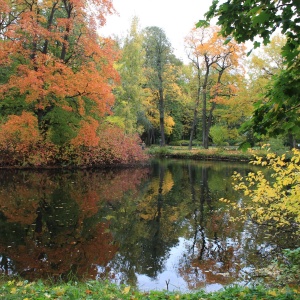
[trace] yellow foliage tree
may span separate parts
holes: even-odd
[[[223,198],[220,200],[230,203],[234,209],[239,209],[241,213],[242,218],[246,218],[249,216],[253,220],[259,224],[271,226],[273,228],[286,230],[296,234],[300,234],[300,151],[294,148],[292,160],[286,161],[285,155],[277,156],[270,152],[265,160],[258,156],[252,163],[256,165],[266,166],[271,172],[271,177],[269,181],[261,170],[256,173],[249,173],[245,179],[238,172],[233,175],[235,190],[239,190],[243,192],[245,196],[249,197],[251,201],[245,201],[239,205]]]

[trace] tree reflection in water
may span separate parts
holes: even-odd
[[[0,218],[1,236],[0,251],[2,255],[1,268],[5,274],[16,273],[28,279],[47,278],[95,278],[98,274],[98,265],[107,266],[108,262],[115,256],[118,246],[109,230],[110,221],[105,217],[111,203],[120,197],[127,191],[136,189],[147,173],[143,168],[135,170],[123,170],[119,172],[49,172],[9,171],[1,173],[0,198],[1,213]]]
[[[153,288],[160,289],[166,288],[166,281],[170,289],[189,290],[217,285],[219,287],[240,280],[252,267],[261,267],[273,259],[276,251],[289,246],[296,247],[298,242],[284,239],[280,234],[272,236],[250,223],[230,222],[230,216],[235,215],[235,211],[228,212],[225,204],[217,199],[225,197],[242,201],[232,188],[230,177],[234,170],[244,174],[254,168],[246,164],[235,164],[207,162],[163,160],[153,162],[151,168],[145,168],[99,171],[47,171],[43,172],[25,171],[2,171],[0,175],[0,221],[1,239],[0,243],[1,271],[7,274],[18,274],[28,279],[47,278],[79,279],[90,278],[108,278],[113,281],[136,285],[143,289]]]

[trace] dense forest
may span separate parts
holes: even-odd
[[[112,0],[40,1],[1,1],[0,30],[0,89],[1,93],[0,138],[1,166],[36,166],[67,165],[86,166],[117,163],[130,163],[145,159],[140,143],[167,145],[186,144],[190,149],[195,142],[206,149],[211,145],[238,145],[253,146],[259,142],[270,142],[295,147],[299,134],[299,46],[296,42],[299,34],[299,7],[294,0],[287,4],[282,3],[283,17],[277,15],[274,3],[257,5],[256,1],[249,1],[248,15],[243,15],[244,11],[234,11],[247,26],[235,25],[240,31],[234,31],[230,25],[227,4],[217,6],[218,1],[214,1],[206,17],[188,32],[184,41],[188,62],[184,63],[175,56],[170,42],[162,28],[154,27],[140,28],[138,17],[134,17],[128,34],[114,39],[101,37],[97,32],[105,23],[107,15],[115,13]],[[251,40],[255,49],[250,55],[244,44],[247,40]],[[219,14],[218,26],[211,26],[208,21]],[[262,37],[264,45],[253,39],[257,36]],[[281,27],[281,32],[274,30]]]

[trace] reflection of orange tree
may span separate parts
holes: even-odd
[[[51,172],[22,172],[6,173],[15,176],[9,176],[0,182],[0,210],[2,214],[1,225],[5,232],[4,238],[0,245],[0,252],[7,258],[11,260],[16,272],[26,274],[27,278],[64,275],[72,271],[78,276],[96,276],[96,265],[106,265],[116,252],[117,246],[113,245],[112,236],[108,233],[108,224],[99,222],[103,219],[99,212],[101,206],[105,207],[105,200],[113,201],[115,197],[119,198],[127,191],[137,188],[138,183],[143,179],[147,171],[143,169],[136,170],[122,170],[118,172],[90,172],[84,171],[59,173]],[[9,201],[6,200],[9,194]]]
[[[18,172],[12,171],[2,172],[0,180],[0,209],[6,218],[15,222],[28,225],[33,223],[37,216],[32,212],[36,212],[42,201],[48,205],[51,205],[52,197],[54,191],[59,190],[64,193],[68,190],[69,198],[74,199],[80,207],[81,212],[85,217],[93,215],[98,212],[98,203],[102,200],[109,201],[120,200],[125,192],[130,191],[135,191],[140,182],[144,179],[147,173],[147,169],[140,168],[138,169],[126,169],[117,171],[101,172],[91,172],[79,171],[75,173],[33,172]]]
[[[202,239],[200,243],[198,241],[198,247],[201,255],[192,259],[192,266],[201,270],[203,274],[205,274],[207,283],[214,283],[227,284],[236,279],[240,270],[241,258],[237,254],[240,247],[239,238],[239,232],[241,232],[238,223],[229,222],[225,212],[220,212],[216,214],[211,215],[205,225],[205,241]],[[231,243],[227,242],[229,237],[232,237]]]
[[[94,278],[97,274],[97,265],[105,266],[115,254],[117,250],[117,246],[112,244],[112,235],[106,232],[108,228],[108,224],[99,223],[90,231],[88,236],[77,236],[79,237],[69,236],[70,232],[63,231],[60,236],[55,237],[46,243],[47,235],[43,236],[38,244],[28,236],[24,240],[25,245],[16,246],[8,248],[4,245],[0,245],[0,252],[13,261],[14,265],[14,270],[26,278],[32,280],[38,278],[47,278],[50,276],[53,278],[63,277],[69,274],[75,275],[79,277],[90,277]]]
[[[33,213],[38,209],[40,200],[48,196],[57,185],[48,177],[46,173],[37,173],[33,172],[31,173],[12,171],[1,172],[0,185],[0,209],[3,214],[9,221],[28,225],[33,223],[37,216]]]
[[[113,202],[117,200],[121,200],[123,195],[127,192],[136,193],[138,185],[140,184],[143,179],[147,176],[148,170],[147,168],[131,168],[127,169],[117,170],[90,172],[82,172],[77,174],[77,182],[73,183],[73,188],[71,194],[72,196],[78,203],[82,208],[86,210],[87,204],[85,199],[90,199],[90,203],[97,203],[100,201],[108,201]]]
[[[189,289],[199,289],[204,287],[209,284],[213,284],[218,283],[222,285],[227,285],[234,282],[234,278],[230,276],[225,272],[224,272],[222,267],[220,268],[216,267],[216,263],[215,259],[206,259],[203,261],[199,261],[198,259],[194,259],[190,265],[184,265],[180,269],[180,275],[184,278],[188,285]]]

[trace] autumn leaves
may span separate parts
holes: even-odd
[[[4,8],[0,25],[1,68],[3,75],[0,82],[1,100],[0,151],[8,159],[2,160],[2,165],[11,166],[46,166],[56,164],[78,165],[78,160],[72,158],[97,147],[99,152],[104,152],[103,157],[108,157],[99,144],[101,139],[100,124],[104,132],[116,132],[110,139],[115,145],[116,149],[109,149],[110,159],[100,159],[103,163],[135,161],[140,153],[136,136],[129,136],[126,142],[121,141],[124,133],[111,125],[105,124],[105,116],[109,115],[114,102],[113,88],[120,78],[113,64],[119,55],[112,40],[98,37],[96,24],[104,24],[106,15],[113,12],[112,2],[107,0],[93,1],[93,10],[90,10],[88,1],[12,1],[0,3]],[[89,164],[96,164],[90,152]],[[117,159],[113,154],[117,153],[122,149]],[[134,154],[124,155],[127,151]],[[41,158],[43,152],[47,153]]]

